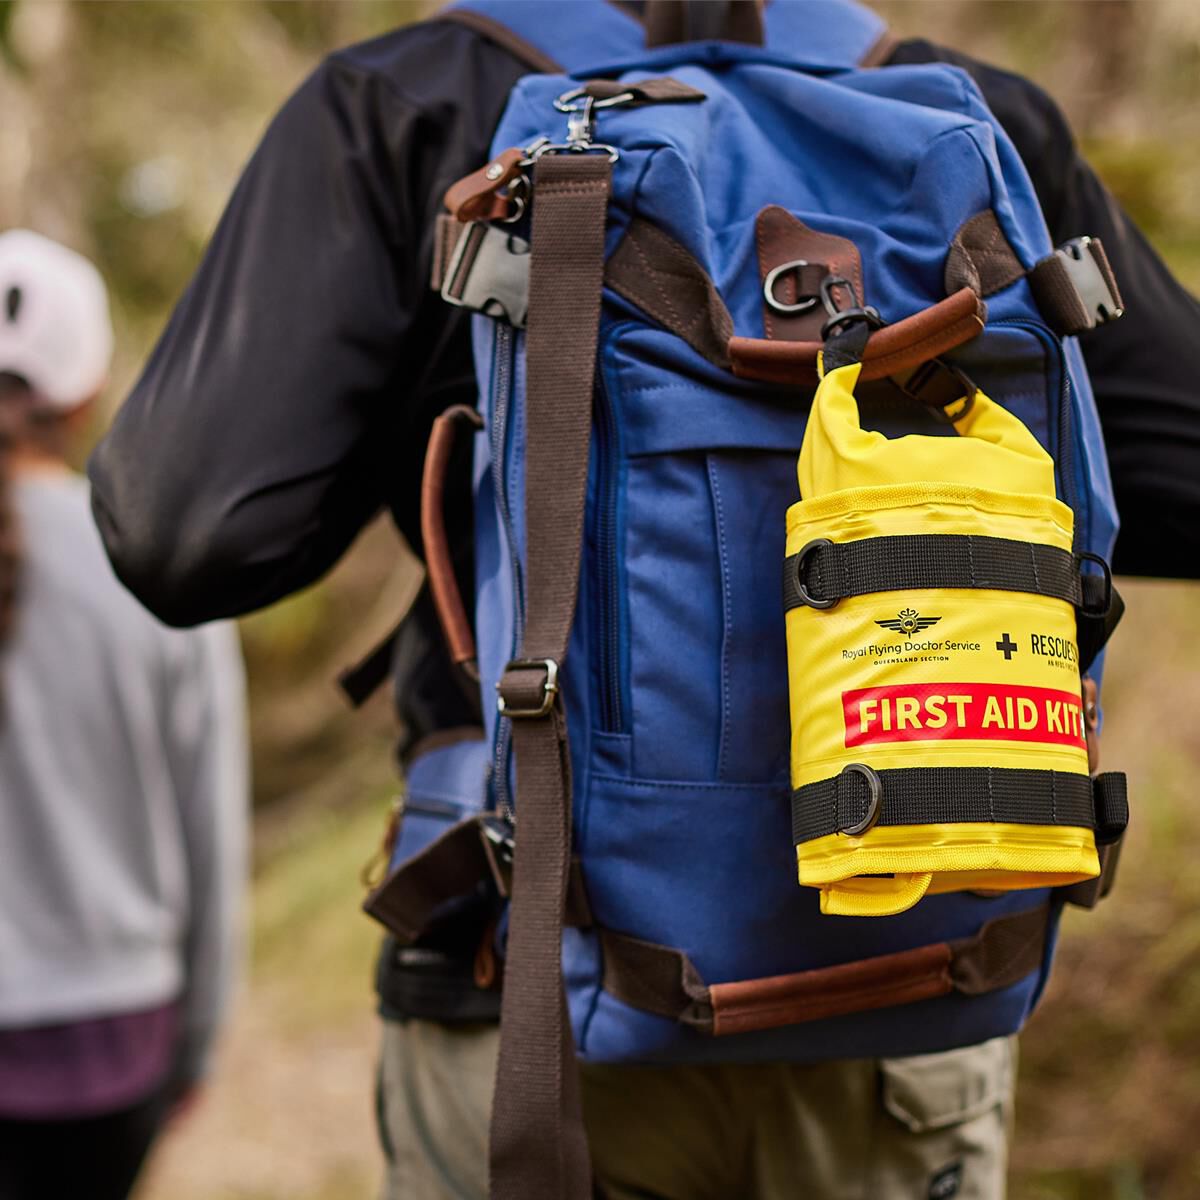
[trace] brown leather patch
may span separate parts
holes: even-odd
[[[964,223],[956,233],[947,256],[944,272],[946,295],[951,295],[966,286],[982,296],[990,295],[1008,286],[1024,275],[1025,271],[1007,239],[993,211],[989,209],[977,214]]]
[[[901,321],[886,326],[872,333],[863,356],[862,381],[876,380],[911,369],[967,342],[983,330],[986,308],[973,291],[964,287],[956,294]],[[728,349],[733,372],[740,377],[796,386],[813,387],[818,381],[816,365],[820,342],[790,342],[732,337]]]
[[[666,76],[629,83],[608,79],[589,80],[584,86],[585,93],[597,100],[612,99],[619,96],[633,96],[630,100],[623,101],[622,107],[635,107],[657,103],[693,103],[708,99],[706,94],[672,77]]]
[[[709,985],[715,1036],[770,1029],[844,1014],[894,1006],[945,995],[954,990],[950,974],[951,950],[947,943],[936,944],[832,967],[742,982]]]
[[[368,894],[362,909],[386,926],[401,943],[410,944],[424,934],[447,901],[473,892],[490,875],[483,849],[478,817],[472,816],[460,821],[395,870],[382,885]]]
[[[638,306],[714,364],[727,368],[729,364],[727,348],[732,330],[732,319],[711,278],[689,251],[648,221],[635,217],[606,267],[605,281],[609,287]]]
[[[824,275],[842,275],[854,284],[859,304],[866,304],[860,255],[854,243],[837,235],[824,233],[811,228],[779,205],[765,207],[758,215],[755,228],[760,277],[764,282],[772,270],[786,263],[800,261],[825,266]],[[780,314],[769,306],[763,298],[763,316],[765,335],[768,339],[788,341],[819,341],[821,328],[828,315],[820,302],[803,314]],[[796,303],[796,273],[789,272],[779,278],[773,292],[782,303]]]
[[[520,173],[520,164],[526,156],[521,148],[514,147],[506,150],[482,167],[457,181],[448,188],[443,199],[445,209],[461,222],[499,219],[509,215],[511,202],[508,197],[500,194]]]

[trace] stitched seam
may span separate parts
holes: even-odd
[[[954,337],[972,326],[978,326],[982,330],[982,323],[977,315],[972,314],[960,319],[943,330],[935,331],[899,350],[893,351],[881,356],[864,356],[864,366],[881,366],[906,357],[930,344],[936,343],[945,337]]]
[[[685,781],[664,781],[637,779],[623,776],[611,776],[592,774],[593,783],[607,782],[632,787],[653,790],[663,789],[689,791],[738,792],[752,791],[777,794],[782,797],[790,796],[790,789],[780,784],[755,782],[715,782],[697,781],[693,783]]]
[[[670,319],[663,322],[678,327],[680,323],[678,315],[660,278],[661,272],[651,264],[649,257],[645,250],[635,239],[631,244],[640,261],[647,276],[648,281],[657,291],[659,299]]]
[[[767,263],[762,220],[758,219],[756,223],[756,244],[759,260],[760,276],[765,276]],[[764,327],[767,338],[773,338],[775,331],[772,310],[763,298]]]
[[[730,717],[730,689],[728,684],[730,649],[733,628],[732,593],[728,567],[728,556],[721,498],[713,460],[709,454],[707,464],[707,469],[713,501],[715,522],[717,527],[724,617],[724,627],[722,641],[721,688],[721,707],[722,717],[717,772],[719,778],[724,778],[729,737]]]

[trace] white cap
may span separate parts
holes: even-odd
[[[11,230],[0,234],[0,370],[24,377],[41,403],[66,412],[94,396],[106,381],[113,350],[113,334],[105,285],[94,264],[70,249],[28,230]]]

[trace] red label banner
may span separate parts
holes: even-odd
[[[944,740],[988,740],[1086,746],[1086,732],[1080,694],[1051,688],[985,683],[942,683],[887,686],[854,690],[842,694],[847,747],[891,743]]]

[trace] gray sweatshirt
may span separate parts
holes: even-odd
[[[17,623],[0,663],[0,1030],[145,1010],[178,999],[183,1017],[178,1076],[191,1080],[201,1072],[235,973],[246,870],[248,780],[243,673],[235,630],[229,625],[182,631],[164,628],[123,589],[112,573],[90,515],[87,484],[73,475],[18,474],[14,496],[24,549]]]

